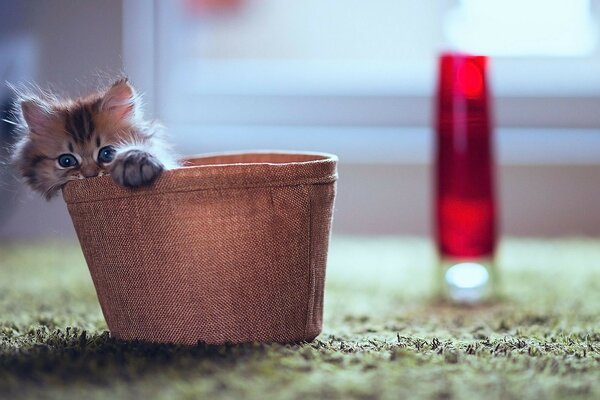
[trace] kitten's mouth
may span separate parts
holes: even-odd
[[[105,171],[99,171],[98,175],[95,177],[110,176],[108,175],[110,174]],[[88,178],[79,173],[76,175],[74,175],[74,178],[77,179],[86,179]]]

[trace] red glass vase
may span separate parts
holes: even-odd
[[[442,265],[444,294],[455,300],[475,301],[491,295],[493,287],[493,260],[497,242],[497,218],[494,178],[493,125],[487,74],[488,59],[484,56],[448,53],[440,56],[437,98],[436,133],[436,147],[435,228],[436,244]]]

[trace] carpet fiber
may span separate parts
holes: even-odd
[[[92,398],[178,398],[261,399],[265,398],[300,399],[319,397],[336,398],[488,398],[600,398],[600,239],[539,240],[511,239],[504,241],[498,258],[505,297],[497,303],[473,307],[455,307],[430,301],[434,257],[430,242],[417,238],[379,238],[333,237],[326,289],[324,333],[311,343],[292,345],[197,346],[192,348],[138,343],[122,343],[109,337],[83,257],[76,243],[0,244],[0,397]]]

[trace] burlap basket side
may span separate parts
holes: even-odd
[[[311,340],[320,334],[322,328],[323,308],[324,288],[328,249],[333,213],[333,205],[337,186],[333,183],[329,184],[312,185],[310,188],[311,193],[310,200],[310,268],[311,275],[310,280],[311,294],[309,300],[309,306],[307,315],[306,330],[304,337],[305,340]]]
[[[229,175],[212,181],[214,188],[207,187],[204,181],[185,189],[172,182],[157,182],[158,190],[130,191],[115,187],[109,179],[82,181],[65,189],[65,198],[86,258],[108,326],[114,336],[123,339],[188,344],[260,341],[292,342],[311,339],[320,333],[322,325],[323,289],[336,176],[335,165],[322,158],[284,163],[291,158],[243,155],[245,163],[207,165],[204,169],[191,167],[160,179],[177,180],[180,174],[190,181],[190,175],[215,177],[225,169]],[[202,159],[194,159],[195,164],[202,165]],[[228,155],[222,160],[231,161],[233,155]],[[112,190],[114,196],[103,196]]]

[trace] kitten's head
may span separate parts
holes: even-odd
[[[105,91],[85,98],[61,101],[45,99],[30,96],[21,98],[19,111],[23,125],[23,138],[17,145],[13,160],[19,172],[29,186],[41,193],[48,199],[57,193],[65,183],[71,180],[103,175],[114,158],[116,146],[136,141],[140,134],[136,127],[139,111],[136,102],[137,98],[134,90],[125,78],[118,81]]]

